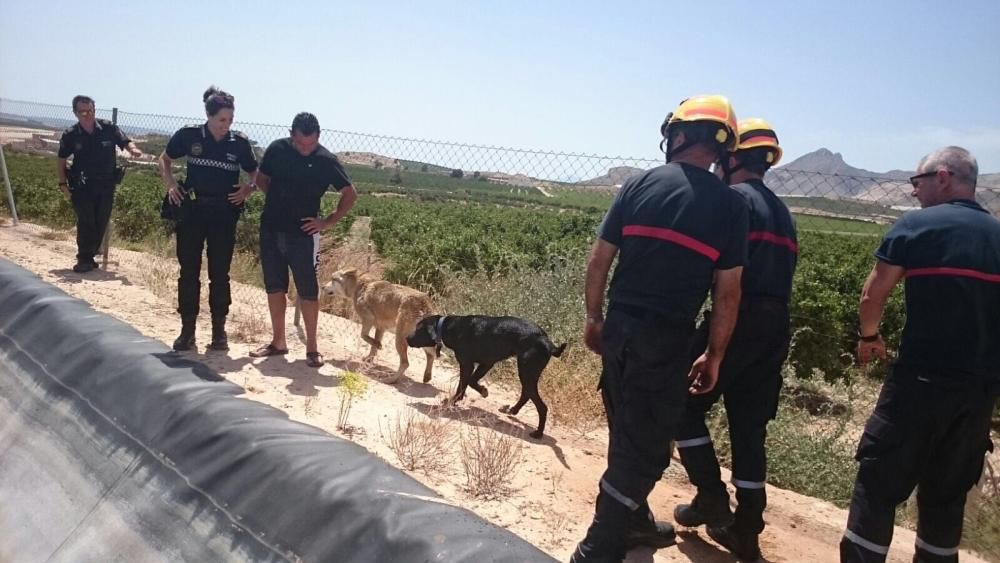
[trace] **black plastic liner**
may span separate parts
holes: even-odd
[[[0,259],[0,561],[231,561],[502,562],[553,561],[549,556],[512,534],[459,507],[449,505],[430,490],[353,443],[291,420],[279,410],[237,396],[243,390],[199,363],[176,356],[161,343],[71,297],[7,260]]]

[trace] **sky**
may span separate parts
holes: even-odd
[[[772,122],[786,151],[785,161],[822,147],[841,153],[849,164],[874,171],[913,169],[921,156],[949,143],[967,147],[979,160],[981,172],[1000,172],[1000,0],[761,1],[501,1],[262,1],[84,2],[0,0],[0,97],[68,105],[77,92],[92,95],[100,107],[179,116],[203,116],[201,93],[213,83],[237,96],[237,121],[285,124],[299,111],[315,112],[324,128],[485,145],[658,159],[659,123],[683,99],[694,94],[719,93],[730,97],[738,117],[762,117]]]

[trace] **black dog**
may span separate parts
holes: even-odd
[[[516,356],[521,390],[520,396],[515,405],[502,407],[501,411],[515,416],[530,398],[539,414],[538,430],[529,435],[534,438],[542,438],[547,416],[547,407],[541,398],[538,389],[539,378],[552,356],[559,357],[567,345],[555,346],[544,331],[535,323],[514,317],[462,316],[445,316],[433,315],[424,318],[418,323],[413,333],[406,338],[408,346],[418,348],[434,346],[439,354],[442,344],[453,350],[460,367],[459,385],[452,401],[456,402],[464,398],[467,387],[472,387],[484,397],[488,396],[488,390],[478,383],[497,362]]]

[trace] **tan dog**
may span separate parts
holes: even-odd
[[[336,271],[324,289],[329,295],[342,295],[352,300],[356,311],[361,321],[361,337],[372,346],[366,360],[370,362],[381,347],[382,336],[386,330],[394,332],[396,349],[401,360],[396,375],[387,383],[395,383],[402,377],[409,365],[407,354],[408,346],[405,338],[414,331],[418,321],[433,312],[433,305],[428,295],[417,290],[378,279],[366,274],[360,274],[354,269]],[[424,384],[431,380],[435,351],[434,347],[425,348],[426,364],[423,379]],[[369,331],[375,327],[374,337],[369,336]]]

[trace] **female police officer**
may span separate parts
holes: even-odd
[[[195,345],[195,328],[200,302],[200,278],[202,251],[207,242],[208,276],[210,281],[209,300],[212,318],[212,340],[208,349],[228,350],[225,322],[231,300],[229,273],[235,242],[235,228],[244,200],[256,189],[255,180],[258,164],[249,141],[244,134],[230,129],[234,114],[234,97],[212,86],[203,94],[207,119],[204,124],[184,126],[172,136],[160,158],[160,172],[166,188],[169,204],[180,208],[176,210],[177,257],[180,267],[178,286],[178,310],[182,319],[182,331],[173,344],[174,351],[189,350]],[[172,175],[171,168],[173,160],[186,156],[186,179],[181,187]],[[240,168],[251,176],[248,184],[239,184]]]

